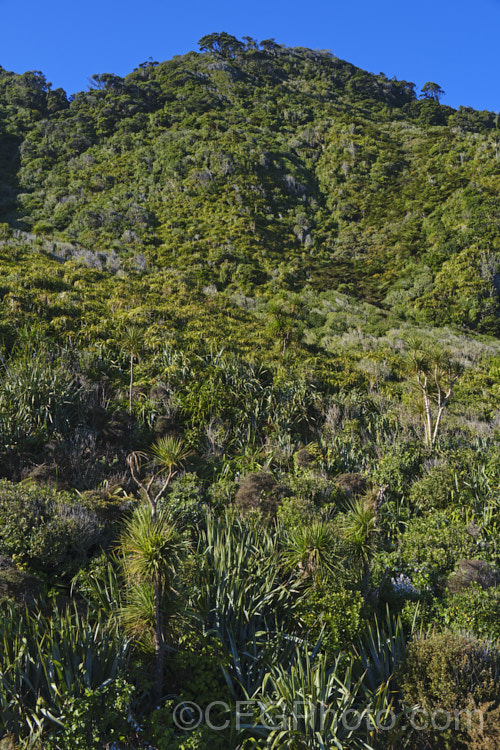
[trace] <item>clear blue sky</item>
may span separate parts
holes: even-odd
[[[244,3],[237,0],[191,1],[151,0],[145,2],[126,0],[87,0],[83,2],[68,0],[0,0],[2,24],[0,35],[0,66],[19,73],[36,69],[41,70],[55,87],[62,86],[69,94],[87,88],[90,74],[107,72],[124,75],[150,57],[160,61],[197,48],[197,40],[205,34],[224,30],[238,37],[249,35],[261,40],[271,36],[284,45],[328,49],[338,56],[370,71],[413,81],[419,86],[430,80],[439,83],[446,93],[443,103],[500,111],[499,64],[500,0],[423,0],[416,2],[389,0],[260,0]]]

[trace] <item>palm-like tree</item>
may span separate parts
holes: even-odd
[[[151,507],[152,517],[156,516],[158,501],[165,493],[172,479],[192,452],[186,448],[182,439],[171,436],[164,436],[156,441],[151,447],[149,452],[133,452],[126,458],[133,480],[143,491]],[[154,467],[153,472],[146,484],[140,480],[141,463],[143,459],[149,459],[149,465]],[[151,494],[151,490],[154,483],[163,473],[164,477],[163,483],[156,495]]]
[[[444,350],[434,348],[418,339],[408,340],[409,350],[407,357],[407,365],[410,372],[415,378],[414,386],[422,397],[421,407],[423,414],[425,433],[425,445],[432,448],[436,442],[443,414],[448,405],[451,398],[457,381],[463,373],[463,365]]]
[[[135,635],[142,635],[152,627],[155,656],[155,671],[152,695],[152,705],[157,705],[162,696],[165,643],[168,631],[165,613],[172,613],[172,603],[178,598],[178,584],[181,563],[188,550],[188,542],[176,527],[170,514],[164,509],[154,515],[146,505],[140,505],[125,523],[119,542],[124,574],[129,588],[128,600],[121,609],[121,619],[126,628]]]
[[[332,524],[323,520],[314,520],[313,523],[301,525],[287,531],[284,541],[282,559],[286,568],[291,571],[299,571],[303,579],[313,584],[317,577],[333,572],[338,558],[339,539]]]
[[[180,467],[182,467],[191,452],[184,444],[183,438],[178,438],[171,436],[165,436],[158,439],[152,446],[150,450],[150,454],[154,462],[158,466],[160,473],[166,473],[165,479],[167,486]]]
[[[143,337],[140,329],[136,326],[127,326],[122,333],[122,348],[130,355],[130,370],[129,393],[129,413],[132,414],[133,396],[134,368],[134,362],[139,356],[142,346]]]
[[[363,596],[366,602],[368,595],[370,564],[374,551],[377,527],[377,495],[370,492],[365,495],[356,498],[349,503],[348,510],[344,518],[342,529],[344,538],[353,548],[356,555],[361,562],[363,570],[361,587]]]
[[[166,510],[157,511],[158,500],[165,494],[171,480],[191,452],[185,448],[182,439],[166,435],[155,442],[148,453],[136,452],[129,455],[127,460],[133,479],[143,491],[150,507],[140,506],[125,526],[119,544],[122,555],[125,574],[129,584],[129,601],[122,610],[122,622],[143,638],[152,627],[155,656],[155,676],[152,699],[155,706],[161,697],[163,682],[163,670],[165,647],[164,606],[167,602],[171,605],[175,597],[174,582],[177,576],[177,569],[187,544],[176,528],[172,519]],[[147,483],[141,482],[140,475],[142,459],[149,459],[149,465],[155,467]],[[153,484],[162,474],[166,474],[159,490],[154,496],[151,491]]]

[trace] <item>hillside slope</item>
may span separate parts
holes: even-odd
[[[491,113],[445,107],[433,98],[417,100],[412,83],[371,75],[325,52],[249,42],[220,45],[221,34],[205,37],[204,53],[191,53],[160,64],[148,62],[123,79],[111,74],[94,75],[91,89],[67,100],[62,90],[51,91],[41,73],[16,75],[0,70],[0,147],[3,221],[14,227],[69,244],[62,256],[114,273],[119,268],[145,270],[155,268],[188,278],[188,284],[261,295],[280,289],[346,292],[415,322],[450,323],[493,334],[500,330],[499,280],[500,212],[497,197],[500,187],[497,118]]]

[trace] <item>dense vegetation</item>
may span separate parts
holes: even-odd
[[[126,77],[93,75],[89,90],[69,98],[37,72],[19,75],[0,69],[0,599],[0,747],[56,750],[250,748],[494,749],[500,738],[500,545],[500,242],[498,117],[493,113],[444,106],[440,86],[428,81],[418,98],[415,84],[366,73],[328,53],[211,33],[200,41],[200,50],[162,63],[146,62]],[[204,721],[190,732],[179,728],[176,716],[193,728],[191,701],[202,707]],[[239,723],[236,701],[246,701],[246,715]]]

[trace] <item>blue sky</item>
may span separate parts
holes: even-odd
[[[176,2],[169,0],[149,0],[145,2],[126,0],[89,0],[79,3],[63,0],[21,0],[0,0],[2,27],[0,33],[0,66],[19,73],[36,69],[41,70],[55,87],[62,86],[69,94],[87,88],[90,74],[106,72],[125,75],[140,63],[150,58],[160,61],[197,48],[197,40],[206,33],[224,30],[240,38],[245,34],[260,39],[274,37],[281,44],[330,50],[339,57],[370,71],[413,81],[419,86],[430,80],[439,83],[446,93],[443,103],[500,111],[499,64],[500,0],[478,0],[474,2],[459,0],[423,0],[415,4],[405,0],[355,1],[340,0],[253,0],[253,4],[227,0]]]

